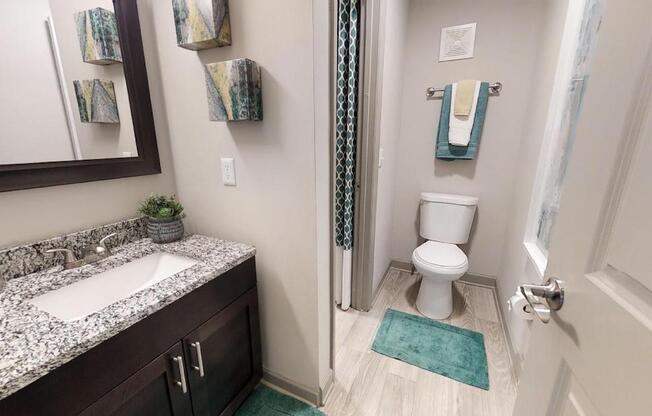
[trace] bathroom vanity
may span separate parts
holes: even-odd
[[[71,270],[49,269],[9,280],[5,291],[0,294],[0,415],[230,415],[237,409],[262,377],[261,349],[255,267],[254,247],[201,236],[190,236],[179,242],[159,246],[146,239],[135,240],[117,249],[114,255],[95,264]],[[193,258],[196,262],[185,269],[81,318],[66,320],[60,319],[30,303],[31,299],[81,282],[160,252]]]

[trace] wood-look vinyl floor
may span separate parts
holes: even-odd
[[[490,390],[485,391],[374,352],[370,348],[385,311],[390,308],[418,315],[415,305],[421,276],[390,268],[372,309],[365,313],[351,309],[345,312],[338,309],[336,313],[335,336],[336,359],[334,384],[321,410],[330,416],[506,416],[511,415],[515,399],[516,391],[504,330],[493,289],[460,282],[454,284],[454,313],[443,322],[484,333],[489,368]]]

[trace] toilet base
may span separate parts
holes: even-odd
[[[452,281],[438,281],[425,277],[421,278],[421,284],[416,302],[416,306],[420,313],[431,319],[435,319],[439,320],[448,318],[451,314],[453,310]]]

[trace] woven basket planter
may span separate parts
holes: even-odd
[[[148,235],[154,243],[169,243],[182,239],[184,234],[184,228],[182,218],[178,217],[161,219],[157,218],[147,217],[147,227]]]

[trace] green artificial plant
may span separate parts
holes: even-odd
[[[138,212],[149,217],[158,219],[177,218],[182,218],[186,215],[183,212],[184,208],[181,203],[177,200],[175,195],[166,196],[164,195],[152,194],[142,202],[138,210]]]

